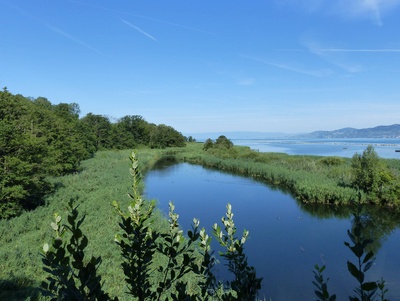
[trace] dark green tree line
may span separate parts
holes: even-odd
[[[54,105],[47,99],[41,96],[35,99],[25,97],[21,95],[14,95],[5,88],[0,93],[0,218],[8,218],[18,215],[24,210],[33,209],[43,202],[43,197],[52,189],[45,177],[62,175],[72,172],[78,171],[81,161],[90,157],[98,150],[113,149],[124,149],[143,146],[155,148],[162,148],[185,145],[185,137],[173,128],[165,125],[157,125],[149,123],[140,115],[127,115],[112,123],[108,117],[91,113],[79,119],[80,109],[77,103],[61,103]]]
[[[76,170],[81,160],[88,158],[90,154],[86,150],[78,132],[77,105],[62,104],[55,106],[51,105],[46,99],[42,98],[37,101],[32,101],[20,95],[13,95],[4,89],[0,94],[0,218],[7,218],[18,214],[24,209],[32,209],[42,202],[42,198],[49,191],[50,186],[46,179],[47,175],[61,175]]]

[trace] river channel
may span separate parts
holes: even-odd
[[[315,300],[313,281],[313,268],[315,264],[327,266],[323,276],[331,278],[328,283],[329,292],[337,294],[337,300],[348,300],[348,296],[353,296],[357,283],[347,270],[347,261],[356,262],[357,259],[343,243],[350,240],[346,231],[352,227],[353,214],[349,210],[315,207],[306,208],[290,195],[249,178],[224,173],[185,163],[176,164],[169,162],[165,162],[146,174],[145,181],[147,199],[157,199],[159,208],[167,215],[169,201],[173,201],[182,227],[185,231],[190,228],[193,217],[200,219],[201,226],[205,227],[210,235],[212,226],[216,222],[220,222],[225,213],[227,203],[231,203],[239,235],[245,229],[250,230],[250,238],[246,243],[246,251],[251,265],[255,266],[258,276],[263,278],[262,287],[258,297],[267,300]],[[400,240],[399,219],[390,217],[387,213],[369,211],[365,216],[365,231],[374,239],[373,248],[376,254],[376,261],[365,277],[370,281],[384,278],[389,290],[387,297],[391,300],[400,300]],[[220,275],[225,275],[225,268],[222,261],[215,271]]]

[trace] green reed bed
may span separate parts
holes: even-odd
[[[56,192],[46,198],[46,205],[9,220],[0,220],[0,300],[24,300],[28,297],[42,299],[38,294],[40,283],[46,276],[42,269],[42,265],[40,253],[44,242],[50,242],[52,231],[50,225],[53,214],[56,212],[65,217],[67,216],[66,206],[70,199],[75,199],[75,204],[79,204],[79,210],[82,215],[87,214],[82,229],[89,238],[88,253],[97,256],[102,256],[103,261],[100,267],[99,272],[105,281],[104,288],[112,295],[122,295],[120,300],[124,300],[124,276],[120,268],[120,256],[118,248],[114,241],[114,236],[118,229],[119,216],[111,205],[112,201],[117,200],[123,206],[128,206],[129,200],[126,196],[131,189],[131,177],[129,173],[129,157],[130,149],[126,151],[109,151],[99,152],[92,158],[82,162],[82,170],[78,173],[51,179],[52,183],[57,187]],[[148,170],[162,156],[162,152],[158,150],[139,150],[141,170]],[[162,228],[165,221],[160,215],[159,222]]]
[[[291,193],[297,200],[307,203],[316,203],[334,205],[347,205],[360,196],[363,203],[373,203],[385,206],[399,208],[400,204],[400,160],[377,158],[375,167],[361,167],[368,173],[370,168],[376,168],[366,177],[373,176],[384,181],[379,186],[380,191],[371,192],[356,189],[354,183],[355,175],[352,165],[354,161],[350,158],[297,155],[289,155],[281,153],[262,153],[254,151],[247,147],[234,147],[227,149],[215,147],[204,151],[201,144],[194,144],[186,152],[176,153],[180,160],[207,167],[252,177],[275,187]]]
[[[324,204],[346,204],[355,199],[356,194],[356,190],[349,187],[350,176],[349,171],[350,165],[349,160],[340,158],[327,160],[321,157],[311,156],[292,156],[284,154],[272,153],[260,153],[253,151],[246,147],[236,147],[228,151],[220,150],[212,152],[199,150],[200,145],[197,145],[197,151],[194,147],[190,151],[182,153],[177,153],[177,157],[184,161],[195,164],[199,164],[206,167],[238,174],[251,177],[291,193],[297,199],[303,202],[314,202]]]

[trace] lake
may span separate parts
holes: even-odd
[[[382,158],[395,158],[400,159],[400,152],[396,152],[395,150],[400,150],[400,139],[387,138],[387,139],[380,138],[372,139],[361,138],[353,139],[347,138],[349,139],[232,139],[231,141],[236,145],[248,146],[252,149],[262,152],[276,152],[285,153],[293,155],[308,155],[329,156],[352,157],[356,152],[360,154],[366,149],[368,145],[372,145],[377,153]]]
[[[245,245],[250,264],[255,266],[258,276],[263,278],[262,287],[259,297],[268,300],[314,300],[313,269],[315,264],[327,266],[323,276],[330,278],[328,285],[329,291],[337,294],[337,300],[348,300],[348,296],[352,295],[357,283],[350,275],[347,269],[347,260],[355,262],[356,258],[344,244],[345,240],[350,242],[346,231],[352,227],[352,217],[351,212],[339,209],[331,211],[324,206],[306,208],[289,195],[248,178],[224,173],[185,163],[176,164],[165,162],[146,174],[145,181],[147,198],[158,200],[160,209],[168,215],[168,201],[173,201],[180,216],[180,224],[185,231],[190,228],[193,217],[199,218],[202,225],[211,233],[212,225],[216,222],[220,223],[221,217],[225,215],[227,202],[231,203],[235,222],[240,235],[245,227],[250,233],[250,238]],[[366,230],[370,236],[376,238],[373,246],[377,253],[375,263],[367,275],[368,280],[378,280],[383,276],[389,289],[389,300],[400,300],[400,233],[397,219],[386,219],[387,215],[377,212],[369,214],[366,219]],[[222,276],[225,272],[225,267],[220,263],[217,272]]]

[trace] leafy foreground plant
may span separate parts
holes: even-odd
[[[375,300],[376,296],[380,297],[379,300],[386,301],[385,294],[388,291],[385,288],[385,282],[383,278],[379,281],[375,281],[365,282],[365,274],[372,266],[375,259],[373,251],[368,251],[368,246],[374,242],[363,232],[367,232],[364,228],[363,219],[361,212],[361,207],[359,203],[357,211],[354,215],[352,231],[348,230],[348,235],[352,243],[345,242],[345,244],[357,258],[356,263],[355,264],[349,261],[347,263],[348,270],[353,277],[357,280],[358,286],[354,291],[356,295],[348,298],[352,301],[368,301]],[[379,288],[380,294],[376,294]]]
[[[368,250],[368,246],[372,244],[373,240],[368,237],[368,232],[365,226],[364,216],[361,213],[361,204],[360,200],[361,196],[359,196],[359,201],[356,212],[353,214],[354,218],[352,222],[352,229],[347,231],[347,232],[352,244],[348,242],[344,242],[345,246],[349,248],[356,257],[356,262],[347,261],[347,268],[350,274],[357,280],[358,286],[354,289],[355,295],[353,296],[349,296],[349,301],[374,301],[372,300],[388,301],[385,296],[388,291],[385,286],[385,282],[383,279],[376,281],[365,281],[366,272],[372,267],[375,259],[373,251]],[[316,288],[315,293],[319,301],[336,301],[336,295],[330,295],[328,291],[327,284],[329,278],[325,281],[323,277],[323,271],[325,270],[325,266],[320,267],[316,264],[314,273],[315,277],[315,281],[312,282]]]
[[[85,249],[88,244],[88,238],[81,232],[80,227],[84,220],[85,216],[78,220],[78,213],[77,206],[73,208],[73,201],[71,200],[68,205],[69,206],[68,225],[61,224],[62,218],[59,214],[54,214],[54,220],[51,224],[54,234],[51,247],[46,243],[43,247],[42,261],[44,266],[43,269],[50,274],[42,284],[43,292],[44,296],[50,296],[52,300],[72,300],[76,301],[85,300],[111,300],[107,293],[104,292],[101,287],[101,277],[97,275],[97,269],[101,262],[101,257],[92,257],[88,262],[84,263],[85,259]],[[70,235],[69,239],[65,239],[68,232]]]
[[[234,275],[234,279],[225,283],[216,281],[213,271],[216,260],[210,247],[211,241],[204,228],[199,231],[199,221],[194,218],[192,228],[187,233],[187,237],[184,236],[178,222],[179,215],[175,213],[173,204],[170,202],[169,221],[169,229],[163,232],[153,228],[155,203],[144,201],[140,193],[141,177],[138,167],[138,161],[134,152],[130,156],[133,194],[129,194],[131,202],[126,213],[122,211],[117,202],[112,202],[121,218],[120,226],[121,232],[116,235],[115,240],[120,249],[123,260],[122,267],[129,294],[140,301],[151,300],[254,300],[261,285],[262,278],[257,278],[255,268],[248,265],[247,258],[244,252],[244,245],[249,233],[246,229],[240,239],[235,236],[236,230],[230,204],[227,205],[226,218],[222,218],[224,230],[214,224],[213,231],[219,242],[226,250],[219,254],[228,261],[228,270]],[[78,210],[70,201],[69,208],[68,225],[61,224],[62,217],[55,213],[53,226],[54,234],[52,245],[45,244],[43,248],[43,258],[44,270],[50,274],[42,284],[45,295],[51,296],[53,300],[111,300],[110,296],[102,290],[101,278],[97,273],[97,269],[101,262],[101,257],[92,257],[86,264],[84,251],[89,241],[80,229],[85,217],[78,220]],[[198,290],[191,289],[186,277],[190,275],[195,277]],[[70,234],[69,241],[65,239],[66,233]]]
[[[336,295],[331,295],[329,294],[327,284],[329,280],[329,277],[325,282],[323,275],[323,271],[325,270],[326,266],[319,267],[318,265],[314,265],[315,271],[313,271],[315,277],[315,281],[311,281],[317,289],[315,290],[315,294],[318,298],[317,301],[335,301],[336,299]]]

